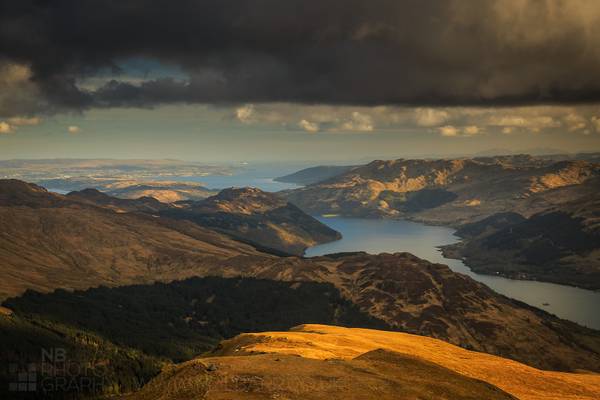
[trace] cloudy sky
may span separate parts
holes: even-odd
[[[290,0],[86,1],[18,1],[0,1],[0,158],[62,157],[175,158],[204,161],[279,160],[352,160],[373,158],[468,154],[489,151],[600,151],[600,3],[596,0],[503,0],[491,1],[437,0]]]

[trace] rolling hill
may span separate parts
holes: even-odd
[[[540,370],[507,359],[467,350],[433,339],[402,333],[319,325],[304,325],[287,332],[267,332],[256,334],[244,334],[222,343],[219,349],[213,353],[166,370],[137,393],[124,398],[133,400],[166,397],[172,398],[243,399],[292,398],[313,399],[501,399],[543,400],[554,399],[592,400],[600,397],[600,376],[596,374],[559,373]]]

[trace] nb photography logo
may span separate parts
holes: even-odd
[[[11,392],[35,392],[37,389],[37,368],[36,364],[31,363],[27,364],[27,368],[23,371],[18,364],[12,362],[9,366],[9,375],[17,377],[16,381],[9,382],[9,386],[8,390]]]
[[[7,390],[14,395],[45,395],[52,394],[56,395],[74,393],[101,393],[104,385],[104,376],[96,369],[85,366],[68,359],[66,348],[42,348],[39,362],[31,362],[9,363],[8,370],[10,379]]]

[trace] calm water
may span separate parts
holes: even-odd
[[[165,180],[171,180],[193,182],[197,182],[210,189],[221,189],[233,187],[254,187],[269,192],[274,192],[289,189],[297,188],[298,186],[294,184],[279,182],[273,180],[275,179],[268,177],[262,177],[238,175],[234,175],[230,176],[193,176],[171,177],[163,179]]]
[[[264,191],[273,192],[289,189],[297,188],[300,186],[293,184],[274,181],[274,178],[286,175],[304,167],[304,165],[292,164],[266,164],[248,167],[235,170],[233,175],[227,176],[212,175],[210,176],[189,176],[167,177],[158,177],[157,180],[168,180],[197,182],[208,188],[218,190],[233,187],[253,187],[258,188]]]
[[[66,190],[51,188],[45,188],[50,192],[51,192],[64,195],[68,194],[71,191]]]
[[[406,251],[433,262],[446,264],[453,270],[467,275],[485,284],[500,293],[545,310],[558,316],[592,328],[600,329],[600,293],[573,287],[541,282],[513,280],[495,276],[475,274],[459,260],[445,259],[436,246],[457,242],[458,238],[453,234],[454,230],[444,227],[430,226],[408,221],[357,219],[337,217],[318,217],[320,221],[342,233],[343,238],[338,241],[313,247],[306,251],[306,256],[314,256],[337,252],[354,251],[365,251],[371,253]]]

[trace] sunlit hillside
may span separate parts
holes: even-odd
[[[249,352],[287,354],[322,360],[334,358],[349,360],[376,349],[383,349],[429,361],[469,377],[485,381],[523,400],[544,399],[600,399],[600,374],[582,373],[565,373],[539,370],[514,361],[484,353],[469,351],[436,339],[402,333],[366,329],[346,328],[322,325],[302,325],[288,332],[267,332],[259,334],[244,334],[223,343],[220,355],[231,355]]]

